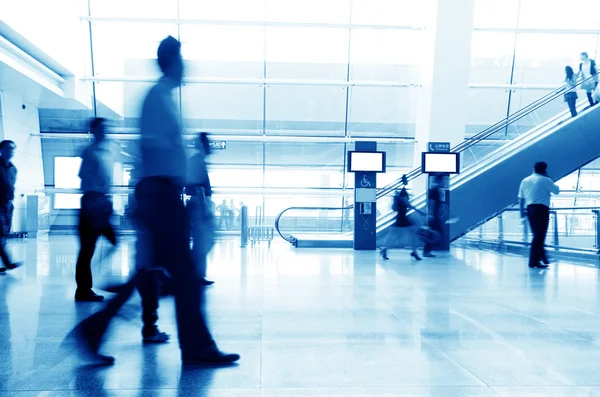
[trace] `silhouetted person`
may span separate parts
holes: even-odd
[[[214,243],[214,216],[212,212],[210,203],[212,192],[211,186],[206,163],[206,158],[210,153],[210,144],[206,133],[201,133],[195,141],[195,145],[197,152],[190,158],[188,166],[188,177],[186,191],[191,197],[187,205],[191,226],[191,232],[193,243],[192,254],[197,270],[197,274],[200,278],[200,284],[206,286],[211,285],[215,282],[206,279],[207,267],[207,256]]]
[[[559,194],[560,190],[558,186],[548,177],[546,162],[537,162],[534,166],[534,172],[521,182],[518,195],[520,206],[520,212],[522,220],[528,219],[530,224],[533,235],[530,251],[529,268],[547,268],[549,262],[544,248],[549,222],[549,211],[551,194]]]
[[[444,227],[441,216],[441,211],[443,195],[442,187],[441,185],[444,177],[440,175],[436,175],[433,179],[433,183],[430,187],[428,197],[428,226],[432,229],[443,235],[444,231]],[[424,247],[423,254],[424,257],[435,257],[432,253],[432,242],[426,242]]]
[[[5,140],[0,143],[0,239],[0,254],[4,267],[0,267],[0,274],[5,274],[6,270],[11,270],[21,265],[21,263],[13,263],[6,252],[6,246],[7,238],[10,232],[11,228],[14,209],[13,201],[15,197],[15,187],[17,174],[17,170],[11,161],[14,156],[16,145],[13,141]]]
[[[394,242],[397,241],[402,233],[409,233],[412,248],[411,257],[418,261],[421,259],[417,251],[420,239],[418,233],[418,226],[414,220],[409,218],[407,213],[410,208],[417,212],[421,212],[409,202],[409,195],[406,189],[408,182],[406,175],[402,175],[403,188],[395,196],[394,195],[392,209],[397,212],[396,216],[396,220],[392,227],[388,228],[385,246],[380,250],[380,255],[383,259],[388,260],[387,252],[389,247],[393,246]]]
[[[230,209],[227,203],[226,199],[223,199],[221,204],[217,206],[217,210],[219,211],[219,228],[222,229],[223,227],[223,223],[225,223],[225,227],[228,231],[230,228]]]
[[[588,52],[582,52],[580,56],[581,62],[579,66],[579,74],[583,81],[589,79],[588,81],[584,81],[581,85],[581,89],[586,91],[587,96],[590,106],[594,106],[596,103],[593,98],[593,93],[596,88],[598,84],[598,78],[597,73],[598,73],[595,60],[589,58]]]
[[[158,63],[164,75],[146,96],[142,109],[140,133],[141,137],[142,179],[136,188],[136,195],[140,222],[148,232],[155,265],[164,266],[173,278],[179,341],[182,359],[185,364],[226,364],[239,360],[239,354],[225,354],[219,351],[208,329],[200,302],[201,298],[200,284],[190,250],[190,223],[181,196],[187,175],[187,157],[185,153],[179,114],[172,92],[180,86],[183,75],[183,61],[181,55],[181,43],[170,36],[160,43],[158,50]]]
[[[117,242],[115,232],[110,222],[110,218],[113,212],[113,206],[108,196],[111,183],[112,163],[109,143],[106,139],[105,122],[103,118],[94,118],[90,123],[90,130],[94,137],[94,143],[85,149],[79,173],[83,195],[81,199],[81,206],[78,229],[80,242],[80,249],[76,266],[76,277],[77,289],[75,295],[75,301],[103,301],[103,296],[96,294],[92,289],[92,280],[91,263],[98,238],[103,235],[114,247]]]
[[[173,292],[175,299],[178,333],[182,362],[189,365],[224,365],[233,363],[241,358],[236,354],[225,354],[219,351],[207,327],[202,306],[204,299],[190,249],[190,225],[181,196],[187,173],[187,158],[185,153],[179,114],[172,92],[181,85],[183,74],[183,61],[181,55],[181,43],[170,36],[160,42],[157,59],[164,76],[149,91],[143,103],[140,128],[141,140],[140,150],[141,154],[142,178],[136,188],[137,218],[146,234],[153,266],[164,267],[173,280]],[[99,347],[110,321],[130,296],[135,287],[149,270],[144,270],[137,273],[104,308],[79,324],[74,331],[85,345],[87,353],[102,363],[112,364],[115,358],[98,355]]]
[[[573,117],[577,116],[576,103],[578,97],[576,91],[577,81],[577,77],[574,72],[571,66],[566,66],[565,69],[566,76],[565,81],[565,90],[564,99],[567,103],[572,116]]]

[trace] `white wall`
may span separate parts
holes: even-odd
[[[39,126],[38,109],[30,104],[22,102],[19,97],[0,91],[0,140],[13,140],[17,146],[14,159],[12,161],[18,171],[14,204],[15,208],[12,230],[17,232],[26,230],[26,195],[34,194],[36,190],[44,188],[41,143],[40,136],[31,137],[31,133],[39,133]]]

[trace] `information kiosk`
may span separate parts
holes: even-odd
[[[386,153],[377,151],[377,142],[355,142],[355,151],[349,151],[347,154],[347,171],[354,174],[355,181],[354,230],[354,250],[376,250],[376,230],[377,208],[376,197],[377,173],[385,173],[386,169]]]

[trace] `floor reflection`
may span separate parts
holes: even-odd
[[[77,304],[73,301],[75,260],[78,244],[75,236],[52,236],[9,243],[16,257],[24,258],[27,265],[0,278],[0,354],[3,359],[0,375],[0,395],[37,396],[183,396],[229,397],[288,396],[432,396],[565,395],[561,386],[571,385],[574,395],[594,395],[600,383],[595,364],[600,358],[600,305],[597,268],[566,262],[554,263],[549,270],[529,270],[526,258],[458,248],[451,254],[414,263],[405,251],[390,252],[391,261],[382,262],[375,252],[354,252],[350,250],[296,250],[283,244],[240,249],[237,241],[219,241],[209,259],[209,277],[217,283],[207,291],[206,307],[214,337],[223,349],[242,353],[241,365],[224,369],[181,368],[177,339],[164,346],[142,346],[140,339],[140,308],[138,296],[126,305],[121,316],[115,320],[104,349],[117,357],[116,366],[104,369],[82,366],[75,354],[78,346],[72,345],[60,348],[61,341],[75,323],[100,308],[102,304]],[[116,255],[107,262],[93,262],[94,282],[126,278],[133,267],[133,239],[125,237]],[[160,327],[176,336],[173,301],[165,298],[160,307]],[[547,385],[540,392],[534,385]]]

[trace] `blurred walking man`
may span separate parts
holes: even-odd
[[[521,182],[518,195],[520,206],[520,211],[522,220],[528,219],[530,224],[533,235],[530,251],[529,268],[547,268],[549,263],[545,250],[545,240],[549,223],[549,216],[550,200],[551,194],[559,195],[560,189],[548,176],[546,162],[537,162],[534,166],[534,172]]]
[[[0,267],[0,274],[5,274],[6,270],[11,270],[19,266],[21,263],[13,263],[6,252],[6,242],[8,234],[10,233],[14,209],[13,201],[15,196],[15,187],[17,174],[17,170],[11,161],[14,156],[16,146],[14,142],[9,140],[5,140],[0,143],[0,224],[1,228],[0,235],[0,254],[4,267]]]
[[[136,188],[136,193],[140,222],[148,232],[155,265],[164,266],[173,278],[179,341],[183,364],[209,365],[228,364],[239,360],[239,354],[225,354],[219,351],[208,329],[203,312],[203,294],[192,258],[190,247],[190,224],[181,196],[187,175],[187,157],[185,153],[179,114],[173,93],[181,84],[183,76],[183,62],[181,54],[181,43],[170,35],[160,43],[158,50],[158,60],[163,76],[147,95],[143,105],[141,119],[141,152],[143,177]]]
[[[81,189],[84,193],[81,200],[81,206],[79,224],[80,251],[78,257],[76,267],[76,278],[77,288],[74,300],[79,301],[95,302],[102,301],[104,297],[95,293],[92,289],[93,283],[92,279],[91,264],[98,238],[104,235],[114,248],[117,242],[115,232],[110,222],[110,218],[113,212],[113,207],[108,195],[111,183],[111,169],[112,163],[109,143],[106,139],[105,126],[105,120],[101,118],[94,118],[90,124],[90,130],[94,137],[94,143],[87,148],[84,152],[79,175],[81,179]]]

